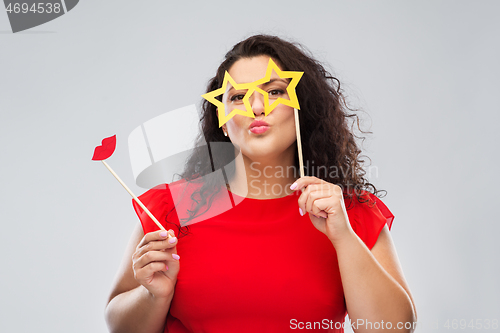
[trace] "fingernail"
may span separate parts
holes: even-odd
[[[291,190],[293,190],[297,187],[297,183],[295,183],[297,182],[293,183],[290,187]]]
[[[314,214],[311,214],[317,218],[321,218],[320,217]]]
[[[167,241],[171,244],[175,243],[177,240],[177,238],[175,237],[173,237],[171,238]]]
[[[304,214],[301,208],[299,208],[299,212],[302,217]]]
[[[172,257],[177,260],[181,259],[180,258],[180,256],[174,253],[173,255],[172,253]]]
[[[161,237],[167,237],[168,233],[167,231],[161,231],[160,234]]]
[[[167,271],[169,269],[167,265],[166,268]]]

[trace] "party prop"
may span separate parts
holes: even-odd
[[[265,77],[259,80],[250,83],[242,84],[237,84],[232,78],[227,71],[225,72],[222,87],[201,96],[216,106],[218,110],[219,120],[219,127],[220,127],[237,114],[254,118],[256,118],[251,108],[249,100],[250,96],[256,91],[260,93],[264,96],[265,106],[265,116],[267,116],[277,105],[281,103],[297,109],[300,109],[295,89],[304,72],[286,71],[281,70],[270,57]],[[269,97],[267,93],[258,87],[258,86],[271,81],[271,76],[273,70],[277,73],[280,78],[289,78],[291,80],[287,87],[287,92],[290,99],[288,100],[280,97],[269,106]],[[225,115],[225,104],[214,97],[224,94],[227,88],[228,81],[237,90],[243,90],[248,89],[242,101],[243,101],[245,107],[245,111],[237,109],[232,110],[229,115]]]
[[[300,108],[296,92],[296,87],[304,72],[290,71],[282,71],[270,57],[266,71],[266,75],[261,79],[251,83],[237,84],[232,78],[227,71],[225,72],[222,87],[201,96],[218,108],[219,128],[237,114],[250,117],[255,119],[249,100],[254,91],[260,93],[264,96],[264,102],[265,116],[269,115],[280,103],[294,108],[295,121],[296,129],[300,176],[304,177],[302,148],[301,145],[300,126],[298,112]],[[291,80],[286,89],[289,97],[289,100],[279,97],[271,104],[269,104],[269,96],[267,92],[259,88],[259,86],[271,81],[271,76],[273,69],[280,78],[287,78]],[[237,109],[232,110],[226,117],[225,110],[225,106],[223,102],[216,99],[215,97],[224,94],[226,91],[228,82],[237,90],[243,90],[248,89],[242,101],[245,107],[245,111]]]
[[[297,144],[299,165],[300,177],[304,177],[303,157],[302,152],[301,141],[300,128],[299,121],[299,117],[297,108],[294,108],[295,123],[297,140]]]
[[[303,74],[303,72],[287,71],[281,71],[270,57],[266,73],[266,76],[262,79],[253,82],[254,90],[260,93],[264,96],[265,106],[265,116],[267,116],[273,109],[277,107],[280,103],[297,109],[301,109],[300,108],[298,100],[295,89],[299,81]],[[258,86],[271,81],[272,70],[274,70],[280,78],[290,78],[291,80],[286,89],[289,97],[289,100],[280,97],[269,106],[269,97],[267,93],[258,87]],[[248,98],[252,95],[247,92]]]
[[[251,95],[255,89],[254,83],[241,84],[237,84],[232,78],[226,70],[224,77],[222,87],[209,93],[203,95],[201,96],[213,104],[218,107],[219,121],[219,128],[236,114],[256,118],[251,108],[250,104],[249,99]],[[229,115],[225,115],[225,104],[214,97],[221,95],[226,91],[228,81],[236,90],[240,90],[249,89],[242,100],[245,106],[245,111],[237,109],[232,110]]]
[[[116,135],[114,135],[114,136],[103,139],[101,145],[96,147],[94,151],[94,156],[93,154],[92,160],[102,161],[108,158],[114,153],[116,146]]]
[[[132,197],[137,203],[147,214],[155,223],[161,230],[165,230],[165,229],[151,212],[147,208],[133,193],[128,187],[112,169],[104,160],[108,158],[113,154],[116,147],[116,135],[103,139],[101,145],[96,147],[92,159],[97,161],[100,160],[105,166],[125,189]],[[170,234],[168,234],[169,239],[170,238]]]

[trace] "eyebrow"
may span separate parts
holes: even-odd
[[[288,85],[289,83],[290,82],[284,79],[278,78],[280,79],[272,79],[262,84],[263,87],[267,86],[272,83],[276,81],[280,81],[287,84]],[[228,91],[228,93],[232,90],[234,90],[234,88],[232,85]]]
[[[279,78],[281,79],[273,79],[267,82],[263,83],[263,86],[266,86],[276,81],[280,81],[287,84],[288,86],[289,82],[289,81]]]

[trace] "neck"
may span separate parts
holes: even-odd
[[[271,157],[254,158],[252,159],[242,154],[237,157],[235,161],[235,174],[229,181],[231,191],[236,194],[243,197],[259,199],[267,199],[278,198],[286,196],[293,192],[289,187],[299,177],[296,169],[294,165],[294,156],[295,148],[293,144],[288,150],[277,156]],[[238,154],[237,150],[234,154]]]

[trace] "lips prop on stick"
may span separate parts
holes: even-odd
[[[101,145],[96,147],[93,155],[92,160],[98,161],[100,160],[118,181],[132,197],[137,203],[148,215],[156,224],[161,230],[166,230],[147,208],[133,193],[128,187],[112,169],[104,160],[108,158],[113,154],[116,147],[116,135],[110,137],[103,139]],[[168,235],[170,239],[170,232]]]

